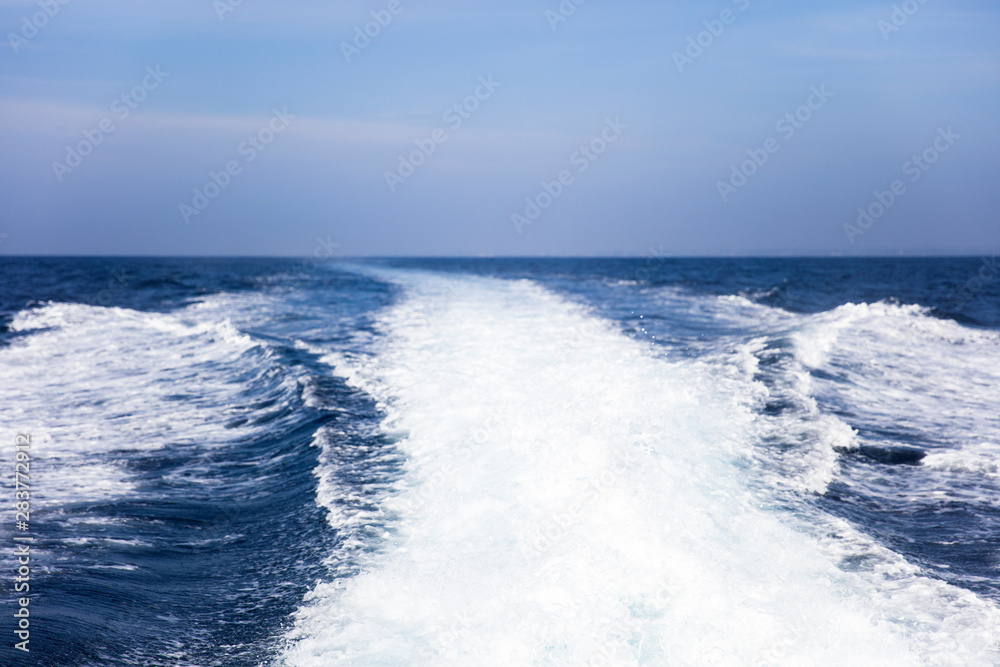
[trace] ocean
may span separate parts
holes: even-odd
[[[653,254],[637,259],[253,259],[3,258],[0,262],[0,449],[4,483],[0,664],[57,666],[605,665],[1000,666],[1000,283],[995,258],[673,259]],[[23,470],[25,516],[15,519],[15,464]]]

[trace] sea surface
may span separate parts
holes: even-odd
[[[1000,277],[994,257],[900,259],[672,259],[653,255],[634,259],[464,259],[381,260],[0,258],[0,456],[5,510],[0,521],[0,665],[289,667],[449,665],[1000,666]],[[30,543],[30,654],[15,649],[15,545]],[[16,435],[30,435],[30,523],[20,530],[13,515]]]

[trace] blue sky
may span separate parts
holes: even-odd
[[[850,255],[993,254],[1000,246],[1000,53],[1000,6],[987,2],[931,0],[799,3],[740,0],[665,3],[591,0],[482,2],[383,0],[349,3],[243,0],[0,0],[0,254],[307,255],[320,238],[334,240],[343,255],[643,255],[652,249],[671,255]],[[366,26],[375,36],[344,52]]]

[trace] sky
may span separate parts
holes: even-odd
[[[829,1],[717,0],[711,2],[611,0],[376,0],[351,3],[301,0],[0,0],[0,255],[205,255],[304,256],[332,246],[343,256],[784,256],[996,254],[1000,240],[1000,4],[984,0]]]

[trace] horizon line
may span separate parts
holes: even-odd
[[[898,254],[848,255],[838,254],[816,255],[807,254],[799,255],[759,255],[751,254],[743,255],[685,254],[627,255],[397,255],[342,255],[314,258],[308,255],[203,255],[197,254],[179,255],[131,254],[22,254],[18,253],[0,254],[0,259],[246,259],[293,260],[314,259],[319,262],[328,262],[358,260],[536,260],[559,259],[628,260],[661,259],[826,259],[832,260],[847,259],[943,259],[978,258],[990,255],[996,256],[997,250],[983,253],[927,254]]]

